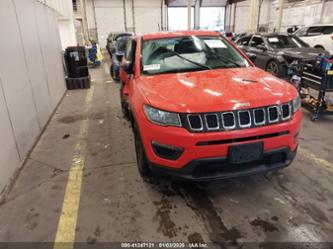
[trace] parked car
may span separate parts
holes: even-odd
[[[270,33],[266,34],[250,34],[241,38],[236,42],[237,46],[247,54],[252,57],[252,60],[256,66],[261,68],[269,72],[275,76],[281,77],[283,78],[287,76],[287,70],[289,65],[296,60],[297,61],[305,60],[309,62],[314,61],[319,54],[323,52],[323,51],[317,48],[312,48],[296,36],[284,34],[279,34]]]
[[[286,167],[292,162],[296,154],[301,120],[300,101],[296,89],[290,84],[258,68],[234,45],[216,32],[208,31],[185,31],[176,32],[148,34],[131,38],[128,44],[121,68],[121,102],[123,113],[130,118],[134,132],[137,163],[140,174],[145,177],[154,174],[168,175],[194,181],[219,179],[261,173]]]
[[[244,32],[242,33],[236,33],[231,40],[234,42],[237,42],[237,40],[245,36],[246,35],[248,34]]]
[[[133,34],[134,33],[126,32],[120,32],[116,33],[110,33],[107,38],[106,48],[108,52],[110,55],[111,56],[115,49],[117,39],[124,36],[132,36]]]
[[[130,37],[131,36],[121,36],[117,38],[115,47],[113,50],[111,58],[110,74],[113,79],[115,80],[119,80],[119,75],[120,63],[125,53],[127,43]]]
[[[312,25],[307,27],[304,27],[298,30],[293,35],[297,36],[307,43],[312,47],[313,47],[328,51],[331,54],[333,54],[333,24],[320,24],[316,25]]]
[[[233,32],[225,32],[224,35],[228,40],[232,41],[232,40],[234,36]]]

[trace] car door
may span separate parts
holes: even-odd
[[[268,61],[269,57],[267,50],[267,47],[264,40],[262,36],[258,35],[253,35],[251,40],[250,40],[248,49],[248,53],[252,53],[256,55],[256,57],[253,61],[257,67],[259,67],[263,69],[265,69],[267,61]]]
[[[318,41],[318,38],[319,40],[322,33],[322,27],[318,26],[312,26],[308,28],[306,34],[301,38],[312,47],[316,46]]]
[[[333,25],[327,25],[329,26],[324,26],[322,32],[323,30],[323,38],[320,44],[322,45],[325,50],[331,53],[333,53]]]

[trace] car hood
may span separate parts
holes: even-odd
[[[147,101],[154,107],[170,111],[186,113],[224,111],[230,110],[254,108],[262,106],[267,106],[287,102],[296,96],[296,90],[292,85],[256,67],[249,67],[247,68],[223,69],[171,74],[165,74],[150,76],[143,76],[138,79],[137,86],[146,98]]]
[[[298,59],[306,59],[311,60],[316,58],[319,54],[324,52],[325,51],[315,48],[308,48],[305,47],[301,48],[291,48],[277,49],[277,52],[278,54],[287,56],[291,58]]]

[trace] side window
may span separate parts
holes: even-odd
[[[323,34],[327,35],[332,34],[333,34],[333,26],[325,26],[323,30]]]
[[[250,41],[250,46],[255,47],[257,47],[259,45],[264,45],[264,42],[262,38],[257,36],[253,36],[251,42]]]
[[[242,46],[248,46],[249,42],[251,38],[251,36],[246,36],[248,37],[243,37],[239,39],[236,43],[237,45]]]
[[[133,48],[132,44],[134,42],[130,39],[129,39],[126,46],[125,59],[127,61],[132,61],[132,46]]]
[[[307,35],[305,36],[314,36],[319,35],[323,33],[323,27],[319,27],[313,26],[314,27],[309,27],[308,32],[307,30]]]
[[[304,27],[306,28],[301,28],[300,30],[296,31],[295,35],[299,37],[301,37],[306,36],[308,28]]]

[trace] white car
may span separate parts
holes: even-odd
[[[316,25],[312,25],[307,27],[304,27],[296,31],[294,34],[300,38],[311,46],[313,47],[322,49],[327,51],[331,54],[333,54],[333,24],[320,24]]]

